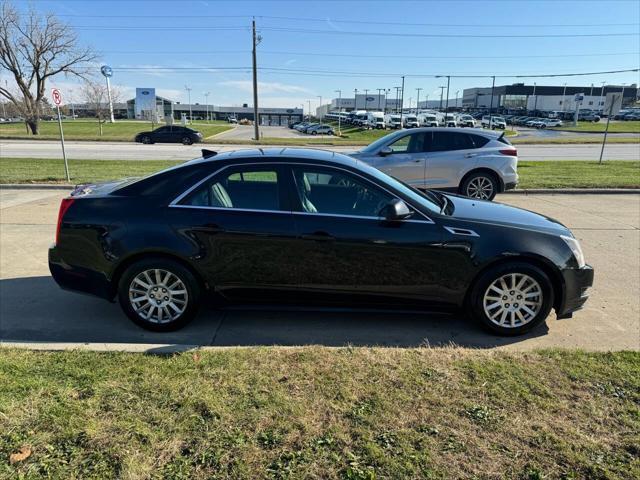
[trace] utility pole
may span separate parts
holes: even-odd
[[[191,98],[190,96],[192,88],[185,85],[185,89],[188,93],[189,113],[189,123],[192,124],[192,111]]]
[[[417,96],[416,111],[416,115],[419,111],[419,107],[420,109],[419,103],[420,95],[420,91],[424,89],[422,88],[416,88],[417,92]]]
[[[376,89],[378,92],[378,111],[380,111],[381,107],[381,93],[379,92],[386,90],[383,88],[380,88]]]
[[[447,123],[446,116],[447,118],[448,108],[449,95],[450,81],[450,76],[447,76],[447,92],[446,97],[445,116],[445,127]]]
[[[387,112],[387,102],[388,94],[390,93],[391,89],[386,89],[385,92],[384,106],[384,110],[383,110],[386,115]]]
[[[252,56],[253,78],[253,90],[254,124],[254,139],[259,141],[259,125],[258,102],[258,92],[257,69],[257,61],[256,54],[257,46],[262,38],[256,35],[256,30],[255,17],[252,21]]]
[[[616,102],[616,95],[612,95],[610,109],[609,107],[609,112],[607,118],[607,122],[604,135],[603,140],[600,156],[599,160],[599,164],[602,164],[603,154],[607,138],[610,120],[612,115],[613,109],[613,107]]]
[[[338,101],[338,136],[341,136],[341,90],[334,90],[339,94]]]
[[[404,95],[405,77],[403,74],[402,79],[401,93],[400,108],[400,123],[402,129],[403,123],[403,115]]]
[[[208,121],[210,120],[208,106],[208,97],[210,94],[210,92],[205,92],[207,93],[204,93],[205,98],[206,110],[206,120]]]

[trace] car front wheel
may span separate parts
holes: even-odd
[[[135,323],[145,329],[155,331],[172,331],[181,328],[194,318],[199,307],[200,287],[198,282],[192,273],[179,263],[170,260],[160,259],[150,259],[137,262],[126,269],[119,282],[118,289],[119,304],[127,316]]]
[[[193,141],[190,137],[185,136],[182,140],[182,143],[185,145],[190,145],[194,142]]]
[[[143,136],[141,139],[141,143],[146,144],[151,144],[152,142],[151,138],[148,136]]]
[[[524,334],[544,322],[551,310],[554,296],[551,283],[545,272],[533,265],[522,262],[514,262],[491,268],[483,274],[474,285],[469,304],[470,314],[486,328],[498,334],[510,336]]]
[[[468,197],[486,200],[493,200],[497,193],[498,189],[498,184],[494,176],[489,173],[481,172],[474,173],[465,178],[460,188],[461,194]]]

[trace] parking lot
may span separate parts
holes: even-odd
[[[556,321],[553,315],[548,319],[549,329],[539,329],[524,337],[504,338],[489,335],[464,319],[454,316],[431,316],[421,312],[397,312],[255,308],[238,307],[220,311],[205,305],[196,321],[181,331],[167,334],[155,334],[137,328],[120,311],[118,305],[60,290],[49,275],[47,264],[47,248],[53,240],[59,200],[66,194],[62,191],[1,189],[0,197],[0,341],[11,342],[91,344],[91,348],[124,348],[142,350],[180,349],[192,345],[234,346],[239,345],[378,345],[399,347],[454,344],[482,348],[531,349],[541,347],[577,347],[591,349],[640,349],[640,195],[502,195],[498,200],[551,216],[567,224],[582,243],[588,262],[594,266],[596,275],[592,296],[585,309],[571,319]]]

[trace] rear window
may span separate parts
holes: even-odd
[[[207,163],[189,165],[187,164],[175,167],[171,167],[165,170],[131,182],[112,192],[113,195],[134,196],[160,196],[165,197],[171,200],[207,175],[211,170],[211,165]]]

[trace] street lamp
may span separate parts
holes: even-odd
[[[334,90],[339,94],[338,99],[338,136],[341,136],[341,90]]]
[[[191,98],[190,96],[192,88],[185,85],[185,89],[188,93],[189,111],[189,123],[192,124],[192,113]]]
[[[208,106],[208,97],[210,94],[210,92],[205,92],[207,93],[204,93],[205,98],[206,112],[206,117],[207,121],[210,121]]]

